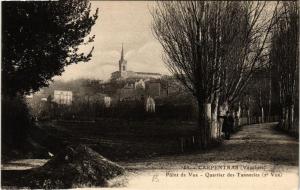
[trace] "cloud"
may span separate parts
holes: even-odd
[[[86,63],[79,63],[75,65],[71,65],[66,67],[64,72],[63,72],[62,76],[55,77],[54,80],[64,80],[66,81],[75,79],[80,78],[87,78],[100,79],[104,80],[109,78],[111,73],[112,72],[118,69],[117,60],[119,59],[120,53],[117,51],[109,51],[105,52],[99,52],[93,53],[93,56],[90,62]]]
[[[54,80],[62,80],[66,81],[80,78],[99,79],[103,80],[111,78],[110,77],[111,73],[117,70],[119,68],[115,65],[113,65],[105,64],[100,66],[96,66],[90,63],[81,63],[83,64],[71,65],[67,67],[66,67],[65,71],[62,76],[55,77]]]
[[[76,65],[71,65],[65,68],[65,71],[62,76],[54,78],[56,80],[70,80],[80,78],[86,78],[106,80],[110,78],[111,73],[118,70],[118,62],[120,58],[121,52],[116,50],[111,51],[103,52],[98,52],[93,55],[91,62],[87,63],[80,63]],[[161,45],[157,42],[150,41],[137,49],[132,49],[127,52],[125,51],[125,58],[127,61],[128,70],[139,72],[157,72],[163,74],[168,74],[168,71],[161,59],[162,55],[162,49]]]
[[[92,59],[87,63],[80,63],[76,65],[71,65],[65,68],[65,72],[60,76],[53,78],[56,80],[68,80],[80,78],[89,78],[105,80],[110,79],[111,73],[118,70],[118,62],[120,58],[121,48],[122,43],[124,43],[125,57],[128,64],[128,70],[146,72],[158,72],[163,74],[168,73],[161,59],[162,55],[162,47],[153,36],[150,29],[152,18],[147,7],[153,3],[141,1],[136,2],[132,1],[128,2],[98,1],[92,1],[92,13],[99,7],[99,17],[92,29],[91,35],[96,34],[95,40],[91,45],[79,47],[84,52],[88,52],[93,45],[95,47]]]
[[[115,50],[111,51],[105,52],[98,52],[94,53],[93,57],[91,61],[95,63],[97,64],[95,65],[101,66],[99,65],[104,65],[108,64],[109,65],[115,65],[117,60],[120,58],[120,52],[119,52]]]
[[[158,72],[163,74],[167,74],[169,73],[162,60],[162,53],[163,51],[161,46],[158,42],[154,41],[150,41],[138,49],[134,51],[133,50],[125,57],[128,61],[128,68],[129,70],[145,72]]]

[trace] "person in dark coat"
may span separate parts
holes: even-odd
[[[227,111],[226,114],[226,116],[219,116],[219,117],[224,119],[223,122],[222,128],[222,132],[224,132],[225,136],[225,137],[228,141],[230,138],[231,133],[233,132],[234,120],[233,116],[232,116],[231,112]]]

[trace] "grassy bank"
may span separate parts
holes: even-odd
[[[171,154],[182,152],[182,148],[180,143],[182,138],[192,138],[197,132],[197,125],[193,122],[180,122],[173,120],[164,121],[160,120],[136,121],[113,119],[98,119],[97,121],[91,122],[64,122],[60,121],[46,122],[39,123],[36,129],[32,131],[32,134],[37,141],[42,145],[48,148],[54,155],[63,146],[69,145],[84,144],[92,148],[102,155],[116,161],[117,160],[123,160],[146,157],[151,157],[156,155]],[[192,151],[193,147],[185,148],[184,152]]]

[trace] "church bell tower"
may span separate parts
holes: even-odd
[[[119,61],[119,71],[121,74],[121,76],[126,75],[127,69],[127,62],[124,58],[124,54],[123,45],[122,43],[121,57]]]

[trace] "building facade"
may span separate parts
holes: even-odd
[[[72,103],[73,97],[73,95],[72,91],[68,91],[54,90],[54,96],[53,101],[57,103],[58,104],[71,105]]]
[[[128,71],[127,68],[127,62],[124,58],[124,53],[123,46],[122,44],[121,57],[119,61],[119,71],[116,71],[111,74],[111,79],[114,80],[120,80],[129,78],[146,79],[152,79],[150,78],[156,79],[161,78],[162,75],[159,73],[144,72],[140,72]]]

